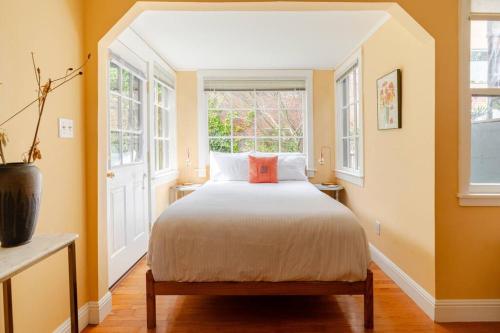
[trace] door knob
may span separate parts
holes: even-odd
[[[115,173],[113,171],[109,171],[106,173],[106,177],[109,178],[113,178],[115,177]]]

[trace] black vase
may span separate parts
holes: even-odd
[[[0,166],[0,237],[1,247],[12,247],[28,243],[32,238],[37,222],[40,204],[42,181],[41,171],[35,166],[31,164],[21,163],[9,163]]]

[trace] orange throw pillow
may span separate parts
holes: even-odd
[[[249,183],[277,183],[278,181],[277,172],[278,156],[270,157],[256,157],[249,155]]]

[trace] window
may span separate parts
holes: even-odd
[[[461,137],[460,160],[460,202],[464,205],[479,205],[500,204],[500,199],[497,204],[491,194],[498,194],[500,198],[500,132],[500,2],[496,0],[462,0],[461,5],[461,21],[462,49],[460,62],[461,66],[461,122],[460,133]]]
[[[256,89],[244,88],[240,90],[231,90],[225,89],[209,89],[204,92],[207,100],[209,145],[210,151],[227,152],[233,153],[258,151],[278,153],[282,152],[303,153],[304,115],[304,102],[305,96],[303,88],[295,89]],[[228,81],[225,85],[232,85]]]
[[[172,141],[171,121],[173,101],[173,89],[163,82],[155,78],[154,83],[154,132],[153,139],[154,143],[155,165],[155,171],[159,172],[171,169],[171,161],[170,157],[172,149],[171,145]]]
[[[204,71],[199,74],[199,95],[204,102],[199,108],[200,148],[200,177],[205,169],[208,151],[232,153],[249,152],[291,153],[303,153],[307,155],[309,175],[312,176],[313,163],[312,150],[312,115],[310,111],[312,106],[312,71]]]
[[[336,94],[337,98],[336,111],[337,128],[336,133],[336,171],[337,177],[362,186],[363,157],[362,150],[363,143],[362,130],[362,118],[360,98],[360,55],[356,54],[353,58],[348,61],[337,70],[338,73],[336,81]]]
[[[121,63],[116,62],[112,60],[109,64],[109,112],[108,112],[110,132],[109,147],[109,160],[110,168],[137,163],[143,161],[143,155],[144,131],[142,115],[143,99],[143,91],[144,79],[139,76],[134,70]]]

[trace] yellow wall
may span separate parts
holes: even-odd
[[[2,120],[36,97],[34,76],[29,52],[34,50],[44,78],[60,76],[67,67],[78,65],[84,61],[82,3],[78,0],[59,0],[31,1],[1,0],[0,5],[0,107],[0,119]],[[43,175],[43,189],[41,209],[36,233],[74,232],[81,235],[77,243],[78,300],[80,306],[88,301],[86,253],[87,235],[86,231],[84,149],[85,143],[83,79],[78,79],[49,95],[39,136],[41,141],[40,146],[43,157],[37,164]],[[12,281],[14,298],[14,324],[16,332],[50,332],[69,317],[69,309],[67,256],[64,251],[16,276]],[[20,161],[22,153],[28,149],[34,133],[36,109],[32,108],[21,116],[4,126],[10,136],[10,142],[7,148],[7,156],[10,161]],[[74,119],[75,139],[58,139],[58,121],[60,117]],[[0,331],[3,331],[3,322],[0,322]]]
[[[362,71],[364,126],[364,167],[365,180],[363,188],[341,180],[346,189],[344,196],[345,202],[360,219],[372,243],[430,293],[435,295],[434,238],[434,58],[434,48],[432,44],[425,44],[416,39],[395,20],[391,19],[382,26],[362,47]],[[402,71],[403,121],[402,129],[392,130],[377,130],[377,97],[375,83],[377,79],[398,67]],[[376,219],[381,222],[381,236],[376,236],[374,227]]]
[[[435,193],[435,218],[436,222],[435,235],[428,235],[428,238],[435,238],[436,274],[435,293],[437,298],[500,298],[500,293],[498,256],[500,252],[500,208],[468,207],[459,207],[456,195],[458,188],[458,27],[457,17],[458,0],[396,0],[435,40],[435,65],[437,69],[435,73],[435,127],[435,176],[436,180]],[[86,78],[86,154],[88,201],[87,211],[89,224],[88,230],[89,234],[89,290],[91,299],[96,299],[105,282],[99,281],[98,275],[99,259],[98,248],[102,245],[98,244],[97,203],[97,148],[99,143],[97,133],[97,64],[93,63],[90,67],[91,73]],[[96,53],[98,42],[135,2],[134,0],[85,0],[84,4],[85,22],[85,49]],[[354,1],[344,0],[343,2],[377,3],[377,1],[371,0]],[[369,5],[360,4],[360,8],[367,9]],[[261,5],[253,4],[252,8],[256,9]],[[288,4],[275,4],[282,8]]]
[[[199,178],[197,174],[198,162],[198,137],[197,126],[198,122],[197,115],[197,74],[193,71],[180,71],[176,73],[176,96],[177,118],[177,147],[178,153],[179,183],[189,182],[194,183],[204,182],[206,178]],[[190,165],[186,166],[187,154],[187,149],[190,149]]]

